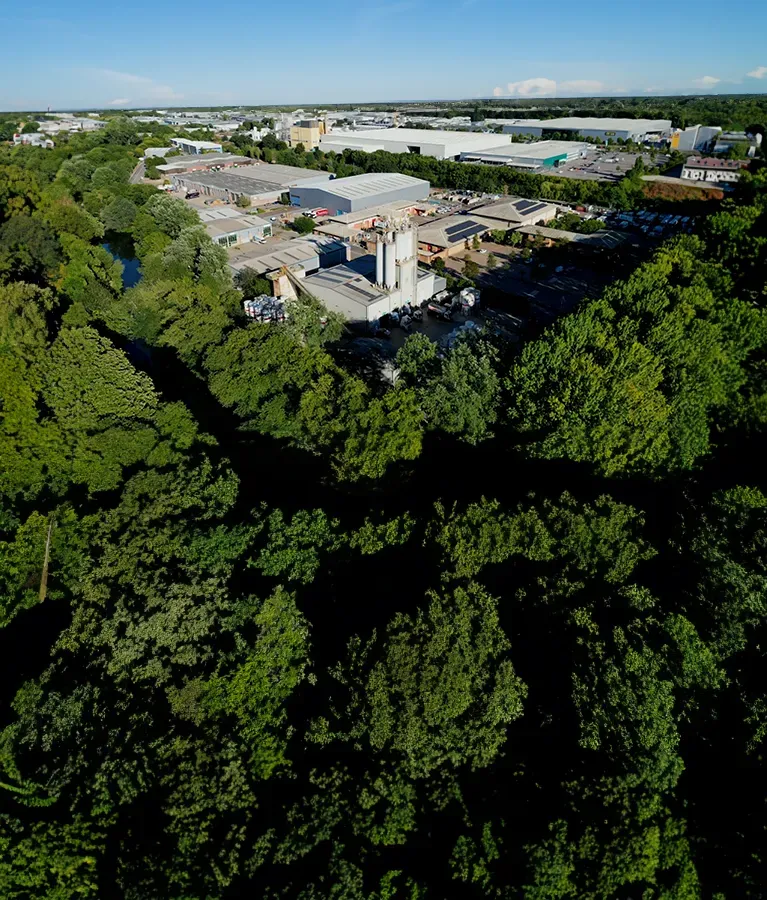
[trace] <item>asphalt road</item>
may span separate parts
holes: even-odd
[[[145,173],[145,165],[143,161],[138,163],[138,164],[131,174],[129,179],[129,183],[134,184],[139,184],[144,177]]]

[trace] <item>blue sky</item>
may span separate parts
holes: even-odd
[[[338,0],[334,3],[294,0],[289,3],[185,0],[179,4],[140,0],[112,5],[90,0],[35,4],[7,3],[0,15],[5,50],[0,58],[0,110],[92,107],[308,103],[442,99],[499,96],[565,96],[767,92],[767,3],[762,0],[695,0],[680,4],[657,0],[525,0]]]

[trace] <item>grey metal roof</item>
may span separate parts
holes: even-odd
[[[327,192],[335,196],[350,200],[364,198],[387,192],[409,187],[425,185],[428,192],[428,181],[406,175],[393,173],[368,173],[334,180],[327,182],[304,182],[298,187],[320,187]]]
[[[419,227],[418,234],[418,242],[444,248],[453,246],[464,241],[471,236],[486,233],[491,226],[470,216],[450,216],[436,221],[429,225]]]
[[[327,182],[330,178],[330,173],[324,173],[316,170],[277,164],[257,163],[238,173],[244,176],[278,184],[287,187],[306,180],[314,180]]]
[[[465,153],[461,156],[476,157],[486,156],[494,158],[505,159],[521,158],[526,159],[544,159],[581,150],[589,149],[590,145],[584,142],[574,141],[555,141],[540,141],[528,144],[514,143],[506,147],[498,148],[482,149]]]
[[[230,257],[229,265],[232,270],[239,271],[248,268],[260,274],[278,269],[286,265],[303,262],[315,257],[342,249],[345,245],[331,238],[309,238],[292,240],[270,245],[252,245]]]
[[[229,191],[238,194],[255,195],[281,192],[286,188],[281,184],[244,176],[227,172],[215,172],[200,171],[174,175],[187,186],[201,185]]]
[[[157,167],[161,170],[166,170],[170,168],[193,165],[202,166],[229,165],[235,164],[242,165],[247,165],[254,162],[246,157],[224,152],[218,153],[189,154],[166,158],[164,162]],[[169,151],[174,148],[167,148]]]
[[[218,236],[256,229],[263,228],[269,225],[270,223],[256,216],[240,216],[238,217],[229,217],[218,220],[209,221],[205,223],[207,233],[213,236]]]
[[[515,198],[496,202],[477,208],[472,209],[472,215],[481,220],[493,220],[518,223],[525,223],[531,218],[538,218],[542,216],[550,218],[554,217],[556,213],[556,206],[548,202]]]
[[[671,127],[671,120],[655,120],[600,117],[564,117],[551,119],[501,119],[487,120],[506,125],[522,126],[526,125],[535,128],[542,128],[556,131],[577,130],[591,130],[630,131],[637,134],[669,131]]]
[[[385,295],[382,291],[374,287],[367,278],[345,265],[340,265],[316,273],[306,278],[304,282],[308,290],[318,289],[331,291],[347,299],[366,307],[378,300]]]

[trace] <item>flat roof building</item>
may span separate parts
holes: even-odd
[[[320,149],[326,152],[330,151],[341,152],[346,149],[361,150],[367,152],[382,150],[394,153],[410,153],[442,159],[455,159],[465,152],[478,149],[506,146],[511,142],[505,135],[490,135],[470,132],[444,131],[424,129],[389,128],[368,130],[357,132],[332,132],[321,137],[320,142]]]
[[[401,202],[416,201],[429,197],[429,181],[401,174],[391,173],[369,173],[339,179],[316,181],[304,181],[292,187],[290,193],[291,204],[305,208],[327,208],[332,214],[352,213],[375,206]]]
[[[296,167],[262,164],[239,167],[235,172],[196,172],[173,174],[171,178],[174,188],[198,192],[203,195],[233,202],[244,196],[253,204],[276,202],[294,185],[305,179],[318,180],[323,177],[323,173]],[[329,179],[330,175],[325,173],[324,178]]]
[[[184,153],[191,155],[205,153],[209,151],[222,152],[222,144],[209,141],[193,141],[186,138],[171,138],[170,142]]]
[[[535,169],[547,166],[554,166],[560,163],[576,159],[589,149],[589,145],[582,142],[548,140],[529,144],[513,143],[505,147],[463,152],[460,157],[462,161]]]
[[[205,227],[206,231],[213,241],[225,247],[233,246],[250,242],[272,236],[272,223],[258,216],[243,214],[230,208],[220,208],[199,210],[199,216]]]
[[[695,181],[704,181],[710,183],[734,183],[739,180],[743,169],[748,167],[748,161],[736,160],[729,160],[717,158],[698,158],[692,157],[687,159],[682,169],[681,178]]]
[[[319,269],[344,263],[349,259],[349,245],[330,238],[311,237],[292,240],[270,246],[257,244],[248,245],[232,255],[229,261],[230,270],[235,273],[248,269],[260,274],[264,274],[278,270],[286,266],[300,265],[306,272],[311,272]]]
[[[494,120],[502,127],[505,134],[528,134],[534,137],[544,137],[550,133],[571,132],[582,137],[589,137],[604,141],[622,139],[638,142],[667,137],[671,132],[671,120],[626,119],[603,117],[565,117],[545,120],[531,119]]]
[[[223,153],[213,153],[182,155],[168,159],[156,166],[158,170],[166,174],[203,170],[215,168],[227,168],[231,166],[249,166],[255,162],[250,158],[222,152]]]

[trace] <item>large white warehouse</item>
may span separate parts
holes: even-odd
[[[429,181],[402,174],[392,173],[368,173],[329,181],[326,179],[308,180],[291,187],[290,195],[291,205],[307,208],[327,208],[332,215],[355,212],[372,207],[399,202],[420,200],[429,196]]]
[[[671,120],[626,119],[601,117],[566,117],[546,120],[534,119],[486,120],[501,125],[505,134],[523,134],[540,137],[559,132],[569,132],[584,137],[596,138],[604,141],[621,139],[641,142],[646,140],[667,137],[671,131]]]
[[[460,155],[462,161],[535,169],[543,167],[549,167],[578,158],[581,154],[589,149],[589,145],[583,142],[567,141],[542,141],[528,144],[522,143],[514,143],[503,147],[466,152]]]
[[[424,129],[390,128],[369,130],[362,132],[332,132],[321,137],[320,142],[320,150],[327,152],[331,151],[340,152],[346,149],[362,150],[368,152],[383,150],[394,153],[410,153],[433,157],[439,159],[456,159],[463,153],[476,150],[510,145],[510,137],[503,135],[493,135],[471,132],[443,131]]]

